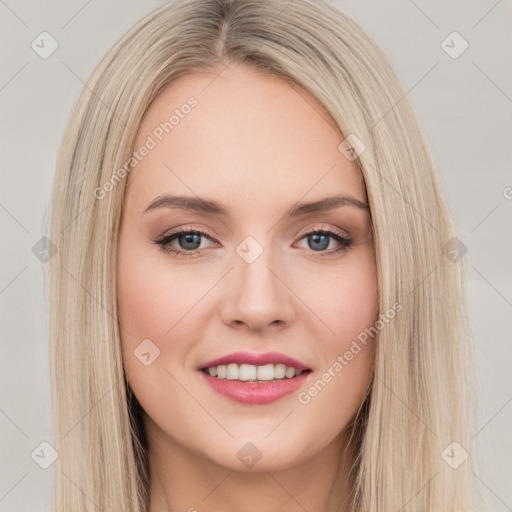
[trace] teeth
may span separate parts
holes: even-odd
[[[275,374],[275,378],[281,379],[285,377],[286,370],[286,366],[283,364],[276,364],[274,368]]]
[[[239,368],[237,364],[233,363],[234,364],[228,364],[227,367],[227,373],[226,378],[229,380],[238,380],[239,374]]]
[[[241,364],[239,368],[239,380],[243,381],[254,380],[256,379],[257,375],[257,369],[255,366],[247,364]]]
[[[274,365],[272,364],[267,364],[269,365],[259,366],[257,368],[257,380],[264,380],[266,381],[274,379],[275,374],[274,369]],[[296,375],[295,374],[295,371],[292,367],[291,369],[293,374],[292,376]]]
[[[295,374],[295,369],[291,367],[286,367],[285,374],[286,377],[288,378],[292,378]]]
[[[222,379],[248,381],[269,381],[278,379],[291,378],[300,375],[303,371],[281,364],[270,364],[258,366],[247,364],[240,364],[233,363],[226,365],[220,365],[216,367],[211,367],[207,369],[208,375]]]

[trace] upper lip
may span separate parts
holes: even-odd
[[[257,366],[261,366],[269,364],[283,364],[299,370],[308,370],[309,367],[297,360],[289,356],[276,352],[270,352],[257,354],[246,352],[236,352],[207,362],[199,366],[199,370],[233,363],[240,364],[248,364]]]

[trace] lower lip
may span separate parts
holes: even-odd
[[[236,380],[220,379],[211,376],[202,371],[200,371],[209,386],[215,391],[235,401],[246,404],[265,404],[273,402],[299,389],[304,383],[310,372],[304,372],[294,378],[263,382],[264,383],[252,382],[247,382]]]

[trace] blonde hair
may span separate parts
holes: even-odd
[[[354,423],[357,452],[351,468],[356,481],[351,499],[353,512],[423,511],[458,512],[470,510],[468,481],[472,457],[454,470],[441,454],[454,441],[470,452],[472,363],[464,297],[464,259],[457,260],[461,248],[429,151],[414,110],[386,55],[351,18],[325,0],[179,0],[166,3],[136,24],[107,53],[92,74],[73,109],[60,149],[52,196],[50,239],[59,249],[50,262],[50,359],[55,445],[60,455],[56,462],[55,507],[56,512],[114,511],[137,512],[147,511],[149,478],[147,445],[141,419],[141,409],[125,380],[121,353],[116,294],[116,250],[127,172],[113,176],[131,158],[135,136],[142,118],[157,95],[179,77],[195,71],[220,73],[227,64],[242,65],[276,76],[309,91],[330,114],[344,136],[352,134],[367,147],[355,160],[364,178],[373,224],[380,308],[382,312],[398,301],[403,310],[379,332],[372,388]]]

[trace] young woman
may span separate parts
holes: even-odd
[[[164,5],[139,22],[107,53],[88,81],[72,113],[61,148],[52,199],[51,240],[59,249],[51,261],[51,364],[57,461],[55,505],[56,511],[178,511],[459,512],[469,510],[471,365],[463,292],[463,261],[458,254],[458,238],[435,171],[435,166],[406,93],[385,55],[355,22],[328,2],[307,0],[175,0]]]

